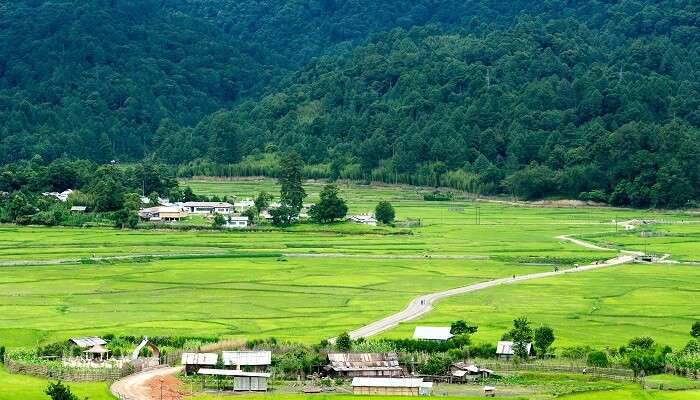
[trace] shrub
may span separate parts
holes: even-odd
[[[388,224],[394,221],[395,217],[395,211],[393,206],[387,201],[381,200],[377,205],[375,209],[375,218],[380,222],[384,224]]]
[[[351,350],[352,346],[352,340],[347,332],[343,333],[337,337],[336,341],[335,346],[337,350],[343,352],[347,352]]]
[[[69,386],[63,385],[61,381],[58,381],[54,383],[49,383],[45,391],[46,394],[53,400],[80,400],[76,395],[72,393]]]
[[[424,197],[423,195],[425,201],[451,201],[454,199],[454,195],[450,192],[446,192],[434,191],[435,192],[424,194]]]
[[[430,375],[442,375],[446,374],[450,367],[452,363],[452,359],[448,355],[443,353],[435,354],[430,356],[423,362],[418,366],[418,369],[421,374]]]
[[[607,356],[604,352],[600,351],[594,351],[589,353],[587,359],[587,365],[595,367],[605,368],[609,366],[609,361]]]

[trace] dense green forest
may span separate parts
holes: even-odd
[[[22,1],[5,4],[0,15],[0,162],[9,163],[38,156],[46,164],[58,158],[89,159],[96,162],[150,160],[176,165],[185,173],[247,170],[226,165],[259,165],[255,172],[273,174],[277,154],[295,149],[318,176],[449,186],[484,194],[511,194],[525,198],[565,196],[639,207],[680,207],[696,205],[700,192],[700,5],[690,0],[565,1],[425,0],[348,1],[334,0],[150,0]]]

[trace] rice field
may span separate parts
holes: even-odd
[[[0,400],[44,400],[48,398],[44,392],[49,382],[48,380],[22,375],[15,375],[7,373],[0,365]],[[115,399],[109,392],[107,384],[101,382],[97,383],[68,383],[72,391],[81,399],[88,398],[91,400],[110,400]]]
[[[302,224],[289,229],[236,232],[153,230],[125,231],[105,228],[53,228],[0,226],[0,344],[18,348],[86,334],[211,335],[240,338],[271,337],[312,343],[362,325],[402,309],[411,297],[510,275],[518,275],[614,257],[615,251],[589,250],[554,237],[563,234],[597,238],[621,237],[612,221],[629,219],[700,220],[697,214],[580,207],[534,207],[472,200],[461,196],[450,202],[423,202],[422,189],[400,186],[343,185],[341,190],[353,213],[369,212],[381,198],[393,202],[399,220],[421,220],[420,227],[372,227],[343,223],[326,226]],[[496,288],[446,300],[419,323],[447,323],[460,318],[469,319],[482,327],[474,340],[496,340],[514,317],[525,313],[535,321],[552,325],[560,338],[557,344],[616,344],[635,334],[652,333],[660,327],[671,343],[681,342],[688,321],[699,316],[684,298],[696,292],[700,269],[689,267],[623,267]],[[252,197],[260,190],[278,192],[274,180],[184,181],[198,193]],[[699,254],[699,243],[687,240],[679,254]],[[306,186],[312,202],[322,185],[308,182]],[[409,335],[413,325],[407,325],[387,334],[393,336]],[[638,242],[618,245],[636,249]],[[668,225],[688,229],[699,225]],[[478,224],[475,218],[477,207],[481,216]]]
[[[700,260],[700,214],[583,207],[539,207],[458,197],[450,202],[424,202],[424,190],[402,186],[340,185],[353,213],[371,212],[379,200],[390,200],[396,208],[398,220],[420,220],[419,227],[371,227],[342,223],[325,226],[302,224],[283,230],[232,231],[119,230],[104,228],[60,228],[0,226],[0,344],[10,348],[27,347],[75,336],[114,334],[145,335],[215,335],[224,338],[251,338],[268,337],[314,343],[401,310],[412,297],[506,276],[544,271],[615,257],[616,251],[591,250],[554,238],[563,233],[620,249],[670,253],[674,260]],[[694,300],[700,292],[700,267],[691,265],[643,265],[635,264],[493,288],[444,300],[426,317],[383,334],[392,337],[410,337],[415,324],[443,325],[462,318],[480,326],[472,341],[496,341],[518,315],[527,315],[534,323],[553,326],[557,338],[554,347],[574,345],[617,346],[634,336],[649,335],[666,344],[677,345],[687,342],[690,323],[700,315]],[[198,193],[252,197],[261,190],[277,193],[276,182],[267,179],[231,181],[183,181]],[[622,388],[604,395],[612,399],[683,400],[696,393],[643,392]],[[0,390],[0,400],[14,398],[13,386],[41,385],[32,378],[9,376],[0,369],[0,381],[14,383]],[[613,222],[634,219],[664,220],[668,224],[644,226],[644,233],[620,231]],[[108,398],[104,387],[75,386],[92,399]],[[313,202],[322,185],[310,182],[305,185]],[[564,397],[574,399],[603,398],[584,394]],[[328,395],[350,400],[353,396]],[[32,391],[29,399],[40,398]],[[288,395],[291,400],[305,397]]]

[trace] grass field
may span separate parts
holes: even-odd
[[[139,334],[222,335],[228,337],[274,337],[313,342],[362,325],[403,308],[408,300],[418,295],[510,275],[541,271],[615,256],[615,251],[594,251],[554,238],[562,234],[617,237],[612,221],[639,218],[674,221],[700,219],[692,214],[597,208],[550,208],[514,206],[502,203],[459,200],[451,202],[424,202],[420,190],[408,187],[342,185],[352,212],[369,212],[380,198],[394,202],[399,219],[421,219],[422,226],[414,228],[368,227],[343,223],[325,227],[303,224],[287,230],[246,232],[121,230],[101,228],[51,228],[0,226],[0,262],[3,279],[0,283],[0,342],[10,347],[24,346],[83,334]],[[661,333],[673,344],[682,342],[689,320],[699,317],[686,297],[696,292],[700,269],[631,266],[500,287],[447,300],[419,323],[447,323],[460,317],[472,320],[481,327],[474,340],[495,340],[515,316],[527,313],[535,322],[552,324],[560,339],[556,345],[579,343],[596,345],[621,343],[631,335]],[[278,191],[274,180],[186,181],[197,193],[251,197],[260,190]],[[50,265],[59,261],[90,258],[93,254],[99,257],[165,255],[165,259],[150,258]],[[700,244],[691,241],[683,246],[686,254],[700,254]],[[393,336],[409,336],[412,324],[388,333]],[[320,189],[320,184],[307,184],[311,200]],[[48,265],[11,265],[7,263],[42,261]],[[475,207],[480,208],[481,224],[475,224]]]
[[[49,398],[43,393],[48,384],[48,380],[21,375],[8,374],[4,368],[0,367],[0,400],[44,400]],[[115,399],[109,392],[107,383],[69,383],[70,388],[81,399],[87,397],[91,400],[110,400]]]

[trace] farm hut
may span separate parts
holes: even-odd
[[[492,386],[486,386],[482,389],[484,390],[485,397],[495,397],[496,395],[496,387]]]
[[[353,394],[358,395],[380,395],[403,396],[427,396],[431,395],[433,382],[424,382],[423,379],[413,378],[381,378],[355,377],[352,382]]]
[[[82,352],[85,354],[86,359],[89,359],[103,361],[109,359],[109,355],[110,351],[101,344],[97,344]]]
[[[493,372],[492,370],[480,368],[472,364],[468,364],[464,362],[456,362],[458,363],[453,363],[450,369],[451,379],[452,382],[472,382],[482,378],[486,378],[490,376]]]
[[[496,353],[498,358],[504,360],[508,360],[512,359],[515,353],[514,350],[514,343],[511,341],[499,341],[497,344],[497,349]],[[527,343],[526,348],[528,355],[530,358],[534,357],[534,349],[531,343]]]
[[[87,207],[85,206],[72,206],[70,210],[71,213],[86,213],[87,211]]]
[[[81,348],[88,348],[92,347],[96,345],[106,345],[107,343],[105,340],[99,337],[86,337],[82,338],[73,338],[69,339],[69,343]]]
[[[268,391],[268,381],[270,374],[266,373],[248,372],[237,370],[232,370],[212,369],[202,368],[197,372],[202,378],[202,386],[206,388],[207,382],[207,377],[212,376],[216,377],[217,389],[224,389],[231,386],[233,391]],[[232,386],[229,384],[233,378]]]
[[[269,365],[271,365],[271,351],[224,351],[222,354],[223,362],[226,367],[233,367],[237,370],[248,370],[254,372],[261,372],[266,371]]]
[[[450,327],[437,327],[421,326],[417,326],[414,331],[413,338],[419,340],[442,342],[446,341],[453,337]]]
[[[216,366],[218,359],[218,355],[215,353],[183,353],[181,357],[181,364],[185,367],[185,371],[187,375],[193,374],[202,368],[212,367]]]
[[[329,375],[343,377],[399,377],[403,375],[403,370],[399,364],[398,354],[393,353],[334,353],[328,354],[328,358],[329,364],[324,368]]]

